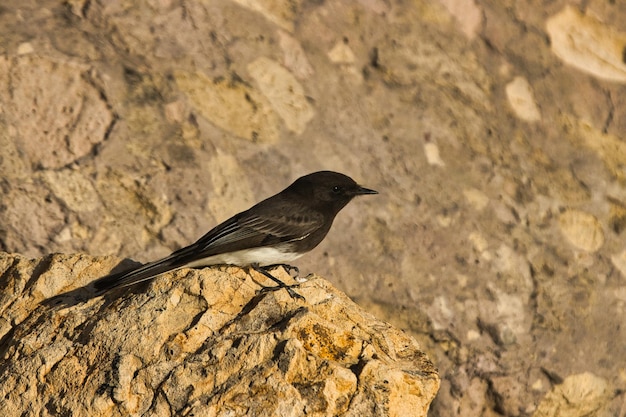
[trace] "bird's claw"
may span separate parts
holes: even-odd
[[[305,300],[305,297],[304,297],[296,292],[296,291],[292,288],[297,286],[297,284],[292,286],[290,285],[284,285],[270,286],[262,287],[260,291],[262,293],[279,290],[281,289],[285,289],[291,298],[294,299]]]
[[[263,287],[260,292],[272,291],[277,290],[282,288],[286,289],[291,298],[305,300],[303,296],[297,293],[292,288],[300,284],[288,285],[283,282],[269,273],[266,269],[272,267],[267,267],[263,268],[253,264],[251,268],[274,281],[278,286]],[[283,267],[289,273],[292,268],[299,272],[298,268],[288,265],[277,265]]]
[[[264,267],[270,270],[272,270],[281,267],[293,278],[298,278],[299,274],[299,268],[296,266],[291,265],[287,264],[275,264],[266,267]],[[295,271],[295,275],[291,273]]]

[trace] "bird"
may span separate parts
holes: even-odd
[[[225,264],[252,268],[276,282],[279,288],[287,288],[292,297],[303,298],[293,292],[288,286],[267,271],[274,266],[285,266],[288,271],[295,268],[288,264],[315,248],[327,235],[337,214],[356,196],[379,193],[374,190],[360,186],[349,176],[334,171],[319,171],[300,177],[282,191],[233,216],[216,226],[192,244],[177,250],[165,258],[144,264],[133,269],[104,276],[93,283],[99,293],[122,287],[127,287],[153,279],[162,274],[184,268],[197,268]]]

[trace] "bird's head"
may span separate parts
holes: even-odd
[[[294,192],[305,198],[316,206],[329,208],[333,210],[335,214],[348,204],[355,196],[370,194],[378,194],[377,191],[360,186],[351,178],[343,174],[330,171],[320,171],[298,178],[289,188]]]

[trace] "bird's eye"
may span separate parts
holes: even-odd
[[[332,188],[332,192],[336,194],[339,194],[341,191],[341,187],[339,186],[335,186]]]

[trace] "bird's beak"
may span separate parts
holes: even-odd
[[[354,190],[354,195],[361,195],[374,194],[378,194],[378,192],[374,190],[366,188],[359,186],[358,185],[355,191]]]

